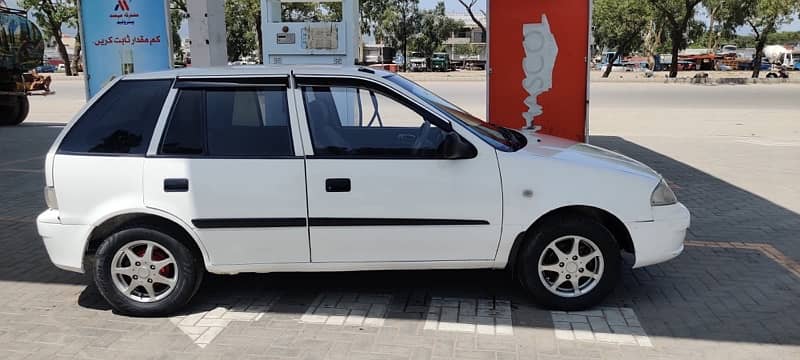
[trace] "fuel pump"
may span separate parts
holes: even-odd
[[[263,58],[265,64],[320,64],[353,65],[356,61],[360,36],[358,0],[261,0],[262,14]]]

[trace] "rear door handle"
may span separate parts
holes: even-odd
[[[351,192],[351,180],[346,178],[339,178],[337,179],[326,179],[325,186],[327,192]]]
[[[164,179],[164,192],[188,192],[189,188],[189,184],[188,179]]]

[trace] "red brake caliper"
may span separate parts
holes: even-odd
[[[160,261],[166,259],[167,255],[161,249],[155,248],[153,251],[153,261]],[[159,274],[167,278],[171,278],[173,275],[173,271],[172,264],[163,267],[159,270]]]

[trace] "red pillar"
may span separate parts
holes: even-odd
[[[543,113],[533,118],[533,123],[542,127],[542,133],[585,142],[588,104],[588,71],[591,0],[489,0],[489,73],[488,80],[489,106],[488,122],[512,128],[525,127],[526,122],[522,114],[528,112],[530,108],[524,101],[529,97],[531,88],[540,89],[535,99]],[[552,46],[550,39],[554,39],[557,50],[554,66],[550,72],[547,57],[548,50],[540,53],[540,45]],[[543,86],[540,77],[552,75],[552,83]],[[524,44],[523,29],[528,29],[528,52]],[[529,62],[527,75],[522,62],[530,58],[536,58]],[[548,27],[552,37],[540,36]],[[528,90],[522,84],[526,78],[530,79],[527,84]],[[547,25],[542,25],[544,14],[547,19]],[[535,77],[530,74],[538,70],[542,70]],[[526,28],[525,24],[535,24]],[[543,89],[549,85],[549,90]]]

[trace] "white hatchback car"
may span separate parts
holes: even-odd
[[[100,292],[118,312],[134,315],[169,314],[187,303],[196,291],[206,270],[214,273],[488,268],[511,270],[536,301],[550,308],[575,310],[599,303],[617,284],[621,266],[620,249],[635,254],[635,268],[662,262],[680,255],[690,216],[661,176],[636,160],[596,147],[539,134],[527,134],[487,124],[399,75],[357,67],[280,66],[182,70],[126,76],[112,83],[90,101],[57,138],[46,158],[46,199],[49,208],[38,217],[38,229],[53,263],[64,270],[92,272]]]

